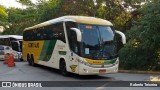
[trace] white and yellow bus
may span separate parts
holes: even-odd
[[[81,75],[92,75],[108,73],[116,73],[118,70],[119,62],[117,50],[117,44],[115,34],[116,33],[120,34],[122,37],[122,41],[124,45],[126,42],[126,40],[125,36],[122,32],[114,30],[111,22],[99,18],[83,16],[64,16],[58,18],[47,21],[39,24],[32,27],[26,28],[23,33],[23,59],[27,61],[28,61],[29,65],[33,65],[38,64],[54,68],[59,69],[63,75],[67,75],[69,73],[67,72],[75,73]]]

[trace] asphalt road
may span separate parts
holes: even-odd
[[[31,66],[29,66],[27,62],[14,62],[16,63],[16,67],[8,67],[8,66],[3,64],[3,61],[0,61],[0,81],[75,81],[79,81],[81,85],[77,87],[55,87],[31,88],[23,88],[24,89],[27,90],[48,90],[69,90],[118,90],[116,89],[121,90],[142,90],[159,90],[160,88],[158,87],[111,87],[107,86],[110,85],[114,83],[116,81],[150,81],[150,78],[153,77],[160,76],[157,74],[137,74],[123,73],[109,74],[94,76],[81,76],[73,74],[70,75],[66,77],[67,76],[62,76],[58,70],[42,66],[39,65],[35,67]],[[93,83],[96,85],[93,87],[86,87],[85,84],[86,82],[84,83],[80,81],[92,81],[96,82],[101,81],[106,81],[106,83],[102,83],[100,82],[96,84],[97,83]],[[20,88],[0,88],[0,90],[9,90],[7,89],[16,90],[23,90]],[[70,86],[69,83],[64,83],[62,82],[62,84],[67,84]],[[121,84],[120,82],[119,84]],[[92,84],[91,86],[93,86]]]

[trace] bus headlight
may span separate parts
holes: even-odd
[[[90,64],[82,59],[78,59],[78,63],[79,62],[87,66],[90,66]]]

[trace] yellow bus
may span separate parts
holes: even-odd
[[[126,40],[125,36],[122,32],[114,30],[112,23],[106,20],[101,19],[99,18],[83,16],[63,16],[58,18],[47,21],[31,27],[25,29],[23,33],[23,59],[27,61],[28,61],[29,65],[33,65],[38,64],[50,67],[57,69],[59,69],[63,75],[67,75],[69,72],[81,75],[93,75],[109,73],[116,73],[118,70],[119,62],[117,50],[117,45],[115,33],[117,33],[121,35],[123,44],[125,44]]]

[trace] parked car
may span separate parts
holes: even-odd
[[[22,54],[12,49],[10,46],[0,45],[0,60],[4,60],[4,58],[5,54],[10,53],[8,54],[13,54],[14,55],[14,59],[20,60],[22,56]]]

